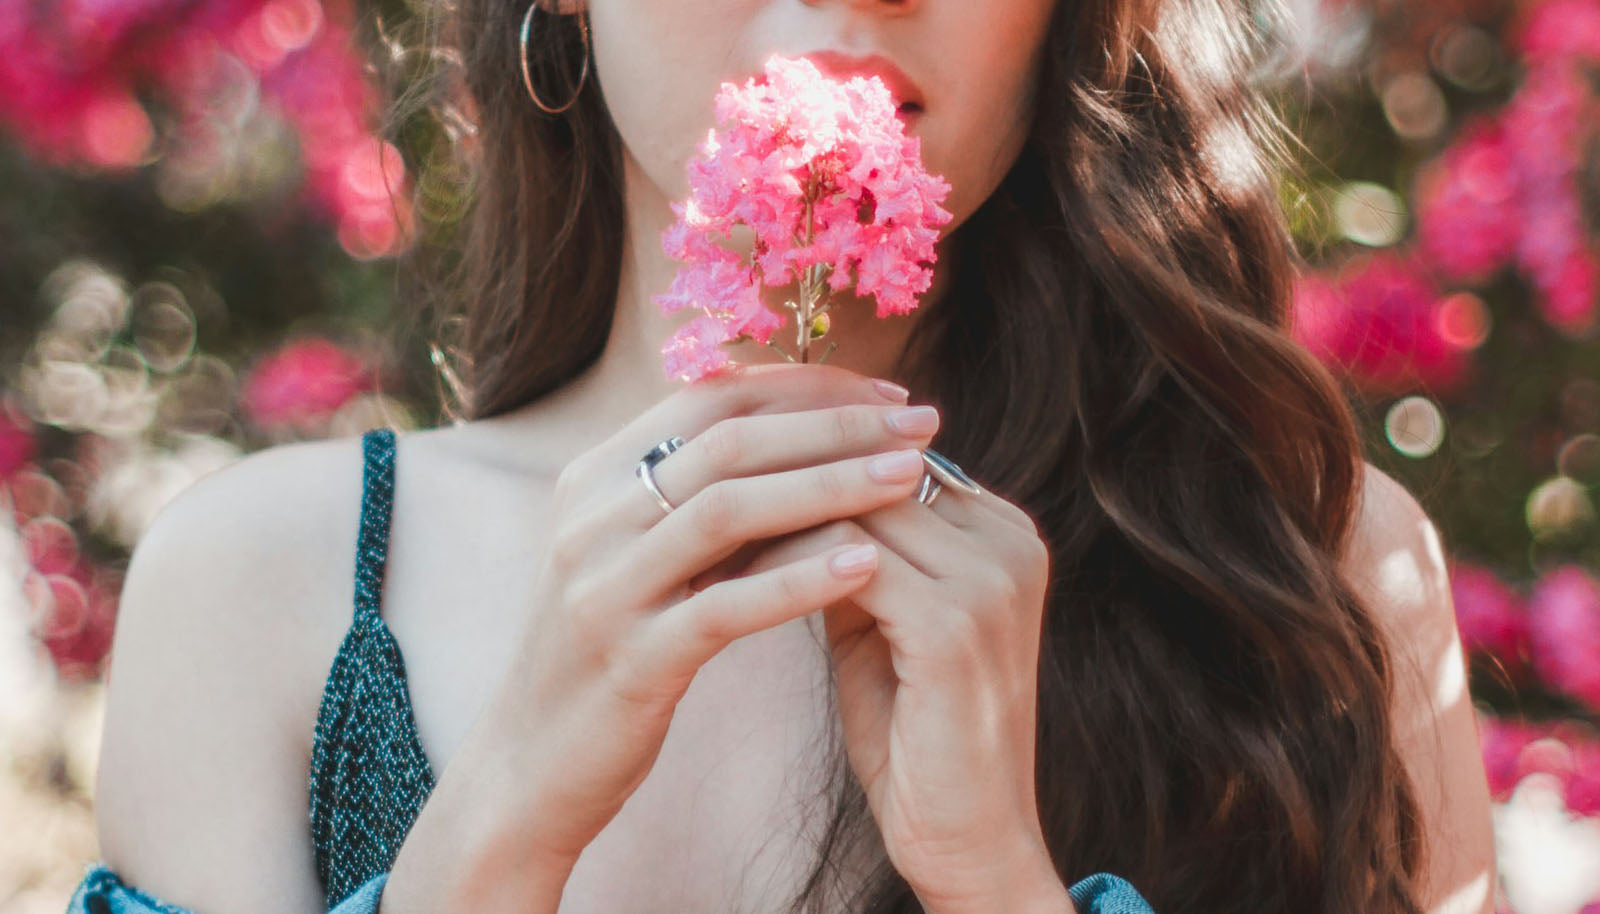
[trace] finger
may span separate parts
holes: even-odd
[[[851,542],[759,573],[723,580],[649,618],[629,651],[627,667],[638,688],[661,689],[668,695],[680,694],[705,663],[736,639],[812,613],[862,587],[876,572],[880,552],[874,545]],[[854,558],[855,563],[846,567],[838,562]]]
[[[676,434],[690,440],[725,417],[813,408],[855,402],[884,405],[904,402],[904,398],[885,395],[871,378],[838,366],[814,363],[773,363],[740,366],[735,370],[689,384],[646,409],[594,449],[595,472],[605,473],[632,466],[651,445]]]
[[[826,522],[868,511],[894,500],[909,498],[920,478],[920,457],[915,448],[895,452],[862,456],[763,475],[722,480],[709,485],[617,551],[609,579],[620,592],[619,605],[652,605],[682,587],[688,579],[728,557],[746,542],[791,533]],[[903,475],[883,477],[871,468],[879,459],[901,455]]]
[[[938,429],[939,413],[931,406],[904,407],[869,404],[849,404],[808,410],[735,417],[721,420],[661,461],[652,469],[656,485],[671,504],[681,505],[695,493],[719,480],[770,473],[849,457],[908,447],[925,448]],[[662,517],[660,505],[652,498],[629,493],[628,504],[636,507],[640,528],[652,525]]]
[[[863,539],[861,527],[847,520],[836,520],[784,535],[748,541],[723,560],[695,577],[689,583],[690,592],[702,590],[718,581],[764,571],[837,546]]]
[[[975,494],[951,485],[944,485],[939,495],[932,504],[924,506],[947,520],[956,527],[966,529],[981,528],[989,518],[1001,520],[1031,535],[1038,536],[1041,528],[1030,513],[985,486],[980,486],[980,492]]]
[[[837,653],[875,629],[886,638],[896,657],[940,663],[968,655],[979,647],[972,617],[949,599],[948,584],[938,582],[907,560],[904,555],[863,526],[859,515],[837,522],[835,529],[846,531],[851,541],[873,542],[879,549],[879,567],[869,581],[838,604],[826,608],[823,614],[830,647]]]
[[[1037,537],[1043,532],[1041,526],[1028,511],[985,487],[978,495],[956,490],[961,497],[955,499],[939,498],[930,507],[939,510],[947,503],[956,513],[969,507],[976,506],[991,515],[1015,526],[1024,533]],[[962,517],[962,514],[954,514],[946,516]]]
[[[967,526],[956,526],[938,511],[945,494],[933,506],[924,505],[913,498],[891,503],[852,518],[868,535],[883,544],[928,578],[938,580],[962,576],[975,555],[980,555],[985,551],[978,546],[987,542],[986,537],[1015,535],[1014,529],[987,510],[966,508]]]
[[[719,581],[750,573],[750,561],[771,539],[746,542],[727,557],[691,578],[686,585],[689,593],[696,593]]]
[[[916,628],[917,620],[911,617],[926,611],[932,600],[932,579],[906,560],[904,556],[863,526],[861,522],[864,515],[852,516],[771,540],[748,562],[749,573],[756,573],[788,563],[803,555],[829,548],[841,543],[868,542],[879,548],[879,566],[872,580],[846,600],[826,608],[831,643],[836,649],[842,639],[860,635],[881,621],[855,604],[871,603],[882,617],[895,612],[902,630]]]

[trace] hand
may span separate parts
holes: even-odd
[[[835,573],[828,562],[840,544],[792,555],[790,561],[756,575],[720,581],[697,591],[689,582],[754,540],[785,535],[900,500],[913,493],[921,472],[885,482],[868,474],[869,459],[883,451],[921,448],[929,435],[898,436],[884,419],[902,400],[881,394],[870,379],[838,367],[796,364],[751,366],[738,373],[697,382],[670,395],[562,470],[548,518],[553,537],[538,580],[535,605],[509,676],[470,735],[473,761],[496,777],[486,795],[503,796],[505,824],[481,841],[506,848],[501,857],[533,854],[542,860],[572,863],[619,810],[653,766],[678,703],[701,666],[735,639],[814,612],[864,585],[866,573]],[[655,466],[656,483],[675,509],[665,513],[633,473],[640,454],[670,434],[682,435],[687,443]]]
[[[987,490],[976,495],[948,486],[930,507],[908,497],[769,545],[748,567],[757,571],[835,542],[874,542],[880,546],[880,565],[870,582],[823,610],[850,765],[862,783],[890,859],[930,912],[1033,910],[1067,895],[1052,866],[1038,817],[1034,777],[1039,647],[1048,575],[1048,551],[1028,513]]]

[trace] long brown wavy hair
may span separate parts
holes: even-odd
[[[1292,137],[1252,79],[1260,42],[1244,0],[1080,0],[1059,4],[1050,25],[1029,141],[999,187],[956,232],[946,293],[925,302],[898,371],[946,416],[935,446],[1035,517],[1052,551],[1052,574],[1040,660],[1037,782],[1041,819],[1058,872],[1067,883],[1102,869],[1128,878],[1161,914],[1415,914],[1424,852],[1417,803],[1394,743],[1389,701],[1394,673],[1378,622],[1339,573],[1363,478],[1362,442],[1338,381],[1286,334],[1295,252],[1277,191]],[[465,418],[494,417],[557,389],[600,356],[615,309],[624,220],[619,138],[593,77],[564,116],[545,116],[524,94],[515,37],[525,2],[458,0],[425,28],[421,43],[454,79],[454,94],[432,92],[412,69],[390,108],[391,126],[412,123],[418,110],[442,111],[469,195],[463,220],[409,254],[415,315]],[[792,912],[832,910],[845,857],[865,852],[871,879],[843,905],[854,912],[916,912],[922,907],[887,860],[834,732],[827,826]],[[568,98],[583,42],[573,16],[541,29],[531,53],[542,98]]]

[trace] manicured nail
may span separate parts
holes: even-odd
[[[887,421],[894,430],[902,434],[915,436],[930,433],[938,426],[938,410],[930,404],[897,408],[888,413]]]
[[[887,398],[899,402],[906,402],[909,397],[909,390],[902,386],[883,379],[874,379],[873,383],[878,391]]]
[[[876,563],[877,550],[873,544],[863,544],[843,551],[834,555],[829,562],[830,570],[842,576],[851,576],[872,568]]]
[[[887,453],[874,458],[868,465],[869,474],[875,479],[885,482],[903,482],[917,477],[922,472],[923,462],[920,450],[910,449]]]

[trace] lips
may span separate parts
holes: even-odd
[[[855,76],[878,76],[890,92],[901,114],[912,119],[921,114],[925,108],[925,101],[920,89],[892,60],[882,54],[864,55],[853,55],[830,49],[822,49],[802,54],[823,73],[835,79],[845,80]]]

